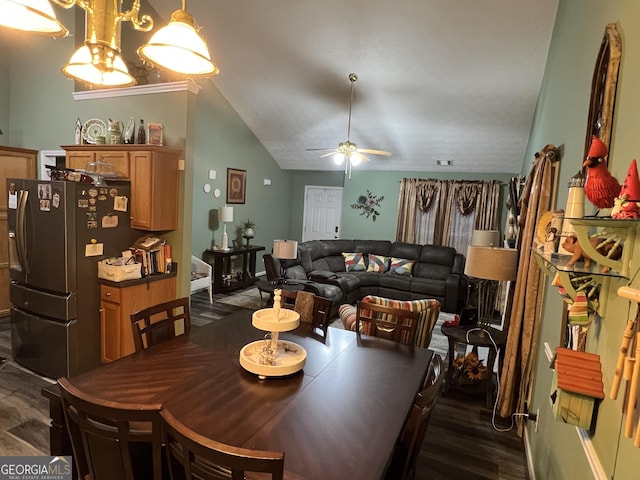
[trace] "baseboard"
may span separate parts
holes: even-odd
[[[524,432],[524,443],[526,460],[528,473],[528,480],[536,480],[535,470],[534,468],[530,442],[529,439],[529,429],[525,427]]]

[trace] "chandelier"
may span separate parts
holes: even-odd
[[[62,67],[62,74],[91,85],[116,87],[136,84],[121,56],[121,23],[128,20],[136,31],[149,32],[153,27],[153,19],[148,15],[140,15],[140,0],[133,0],[129,11],[121,11],[122,0],[52,0],[58,5],[66,9],[77,6],[85,10],[85,42],[71,57],[68,63]],[[212,62],[206,43],[200,35],[194,19],[186,10],[186,0],[182,0],[182,8],[173,12],[169,24],[155,32],[148,43],[138,49],[138,55],[146,62],[159,68],[190,77],[206,77],[219,73],[218,67]],[[63,37],[68,35],[68,30],[57,20],[49,0],[0,0],[0,25],[53,37]]]

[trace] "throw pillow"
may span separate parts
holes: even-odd
[[[393,257],[391,258],[390,271],[393,273],[400,275],[411,275],[412,269],[415,261]]]
[[[376,272],[381,273],[386,272],[389,268],[389,257],[379,255],[371,254],[371,252],[368,256],[368,265],[367,272]]]
[[[364,259],[363,254],[358,252],[348,253],[343,252],[342,255],[344,258],[346,272],[353,271],[365,271],[366,267]]]

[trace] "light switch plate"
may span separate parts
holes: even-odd
[[[265,177],[264,181],[264,185],[266,186],[270,186],[271,184],[271,179],[266,179]]]
[[[209,169],[209,179],[211,180],[215,180],[217,175],[217,174],[216,170],[211,169],[210,171]]]

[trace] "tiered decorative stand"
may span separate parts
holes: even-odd
[[[293,310],[281,308],[281,290],[274,290],[274,307],[254,311],[252,318],[252,324],[255,328],[268,332],[263,340],[254,341],[246,345],[241,349],[239,359],[241,366],[251,373],[257,374],[260,379],[289,375],[299,371],[305,366],[307,354],[306,350],[294,342],[279,340],[279,333],[293,330],[299,326],[301,316]]]

